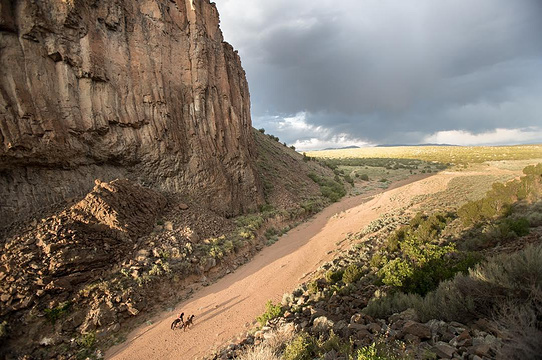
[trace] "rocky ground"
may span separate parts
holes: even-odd
[[[482,319],[469,326],[456,322],[447,323],[443,321],[431,320],[425,323],[420,323],[415,313],[408,311],[392,316],[388,320],[376,319],[361,313],[355,313],[349,318],[336,321],[330,320],[341,316],[333,315],[324,316],[322,312],[308,306],[303,314],[297,315],[288,314],[282,319],[272,322],[253,334],[247,336],[237,343],[233,343],[212,358],[219,359],[230,359],[237,358],[246,352],[247,348],[262,345],[274,337],[276,333],[293,333],[302,331],[325,340],[330,338],[330,332],[340,337],[352,339],[354,346],[361,348],[376,343],[390,348],[407,356],[418,359],[466,359],[473,360],[494,359],[502,347],[503,339],[499,337],[500,333],[488,320]],[[332,349],[323,355],[322,359],[349,359],[346,355]],[[344,297],[345,301],[351,300]]]
[[[208,359],[233,359],[245,356],[244,359],[256,359],[245,354],[259,347],[264,347],[280,338],[284,341],[284,334],[291,334],[285,338],[291,341],[296,334],[307,334],[324,342],[336,336],[342,339],[350,339],[353,349],[360,349],[374,344],[388,349],[393,354],[401,354],[400,358],[429,359],[458,359],[479,360],[503,358],[500,351],[507,338],[506,332],[491,319],[481,318],[469,324],[432,320],[422,323],[413,309],[392,315],[386,319],[376,319],[361,312],[375,293],[384,290],[373,285],[373,278],[369,275],[344,291],[330,289],[325,278],[317,276],[313,281],[303,284],[292,292],[284,295],[281,304],[284,315],[269,321],[257,331],[250,331],[213,355]],[[363,251],[351,250],[319,268],[320,274],[332,270],[345,269],[349,264],[361,261],[368,262],[379,242],[375,244],[363,244]],[[533,241],[541,243],[542,237],[537,233],[501,249],[505,252],[511,248],[520,249]],[[322,359],[350,359],[347,355],[331,349],[322,355]],[[370,274],[370,267],[363,267],[364,274]]]
[[[336,258],[320,267],[311,280],[302,284],[291,293],[285,293],[280,304],[282,315],[266,322],[260,327],[246,333],[212,355],[208,359],[278,359],[286,345],[300,339],[316,339],[305,341],[303,346],[310,347],[311,341],[317,341],[321,348],[318,358],[327,359],[348,359],[360,349],[380,349],[388,354],[388,359],[457,359],[480,360],[509,358],[510,346],[503,350],[510,341],[510,332],[493,318],[481,316],[465,324],[454,321],[447,322],[434,319],[422,323],[415,310],[409,309],[383,319],[373,318],[362,311],[373,297],[389,292],[385,285],[375,285],[375,269],[371,267],[371,259],[393,229],[409,222],[408,215],[383,216],[371,223],[358,233],[348,237],[362,239],[352,249],[338,254]],[[498,245],[483,251],[485,257],[516,253],[529,245],[542,243],[542,227],[534,227],[528,235]],[[344,286],[335,286],[330,274],[346,270],[351,264],[357,264],[361,270],[360,279]],[[342,342],[348,344],[347,351],[340,351],[341,346],[329,346],[325,344],[338,344]],[[374,357],[359,357],[359,359],[381,359],[374,352]]]

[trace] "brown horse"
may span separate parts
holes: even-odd
[[[193,320],[195,316],[196,315],[190,315],[186,321],[186,323],[185,321],[181,327],[185,330],[183,331],[185,331],[193,325]]]
[[[175,330],[177,327],[182,328],[184,327],[184,321],[183,319],[184,315],[184,311],[179,317],[172,322],[171,326],[171,330]]]

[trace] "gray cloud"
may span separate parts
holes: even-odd
[[[239,50],[250,84],[254,125],[271,129],[283,140],[290,144],[313,135],[325,141],[344,134],[351,139],[373,143],[417,143],[440,131],[462,130],[473,134],[486,133],[499,128],[513,129],[542,128],[542,1],[536,0],[441,0],[420,0],[407,2],[387,0],[298,0],[294,2],[283,0],[224,0],[218,3],[225,38]],[[295,129],[279,124],[303,112],[303,122],[319,131],[312,133],[309,128]]]

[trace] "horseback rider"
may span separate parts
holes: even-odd
[[[182,312],[179,317],[172,322],[171,326],[171,330],[173,330],[178,327],[180,326],[181,328],[184,327],[184,321],[183,316],[184,318],[184,312]]]

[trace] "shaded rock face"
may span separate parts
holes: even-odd
[[[0,199],[0,220],[6,224],[21,212],[88,192],[98,177],[106,181],[120,177],[127,177],[162,190],[189,193],[224,214],[234,214],[263,202],[262,190],[253,168],[253,146],[248,85],[237,53],[223,40],[216,6],[207,0],[68,0],[18,1],[0,0]]]
[[[144,188],[127,180],[123,179],[107,183],[97,182],[93,190],[77,203],[58,214],[44,219],[29,231],[7,239],[2,249],[0,272],[0,316],[4,316],[14,311],[25,309],[37,303],[39,298],[61,293],[67,298],[77,285],[87,283],[128,256],[134,248],[138,237],[149,233],[152,229],[156,219],[162,213],[167,201],[163,195],[155,191]]]

